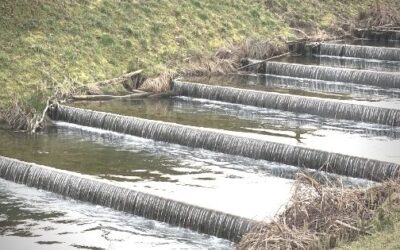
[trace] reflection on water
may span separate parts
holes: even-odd
[[[225,103],[216,101],[181,97],[172,99],[152,100],[148,99],[122,102],[84,103],[74,104],[77,106],[100,111],[113,112],[120,114],[189,125],[234,131],[243,136],[262,138],[272,141],[302,146],[334,152],[392,162],[400,163],[400,139],[400,128],[374,124],[368,124],[342,120],[326,119],[316,116],[260,108],[249,106]]]
[[[162,223],[141,218],[102,207],[62,198],[58,195],[17,184],[0,179],[0,243],[1,249],[123,249],[132,249],[133,245],[137,249],[233,249],[232,242],[205,235],[195,233],[189,230],[172,227]]]

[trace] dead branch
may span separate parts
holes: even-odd
[[[368,232],[360,229],[351,225],[348,224],[339,220],[337,220],[334,222],[340,225],[350,229],[364,234],[370,235],[372,234]]]
[[[177,95],[172,91],[167,91],[167,92],[152,94],[147,97],[150,98],[165,98],[175,96]]]
[[[142,91],[138,93],[121,96],[107,95],[77,95],[72,97],[73,100],[76,101],[103,101],[117,99],[123,99],[140,98],[147,97],[151,95],[152,93]]]
[[[93,83],[95,85],[102,86],[110,84],[114,84],[117,83],[122,82],[132,77],[133,76],[141,74],[143,70],[139,70],[125,74],[122,75],[116,78],[111,79],[107,80],[100,81]]]
[[[290,54],[290,52],[287,52],[276,56],[270,57],[264,60],[258,61],[254,63],[248,64],[237,69],[238,71],[246,68],[252,66],[262,63],[266,62],[270,60],[285,56]]]

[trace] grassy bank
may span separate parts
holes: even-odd
[[[381,223],[375,223],[375,230],[373,234],[369,236],[365,236],[354,242],[349,244],[343,245],[337,248],[339,250],[355,250],[376,249],[395,250],[400,248],[400,210],[398,207],[395,209],[391,209],[391,213],[390,217],[385,219],[384,226],[381,221]]]
[[[124,73],[143,68],[146,75],[152,76],[164,71],[184,67],[190,59],[200,55],[206,55],[220,48],[240,43],[247,39],[264,40],[272,40],[280,43],[304,36],[301,30],[307,33],[340,32],[340,28],[366,7],[370,1],[269,0],[265,1],[197,0],[180,1],[176,0],[125,0],[79,0],[75,1],[63,0],[5,0],[0,3],[0,86],[0,109],[4,110],[17,100],[19,106],[28,113],[43,109],[46,97],[57,92],[68,92],[71,88],[118,76]]]

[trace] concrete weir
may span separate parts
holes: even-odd
[[[96,179],[70,172],[0,156],[0,178],[44,190],[52,192],[78,200],[112,208],[121,211],[150,219],[168,223],[175,226],[191,229],[195,231],[216,236],[236,242],[240,240],[241,236],[248,232],[257,222],[252,220],[201,207],[196,206],[173,200],[121,187]]]
[[[381,72],[366,70],[362,70],[343,68],[338,68],[322,66],[297,64],[274,62],[265,62],[265,72],[258,72],[261,73],[294,77],[339,82],[345,82],[388,88],[400,88],[400,74],[389,72]]]
[[[400,48],[395,48],[377,47],[371,46],[351,45],[345,44],[325,43],[321,43],[319,49],[320,55],[336,56],[341,57],[349,57],[371,59],[379,60],[396,61],[400,61]]]
[[[267,92],[252,90],[195,83],[178,81],[174,81],[173,91],[178,95],[214,100],[273,109],[277,109],[287,111],[299,113],[305,113],[329,118],[350,120],[373,123],[383,124],[393,126],[400,126],[400,110],[352,104],[338,101],[335,101],[312,97],[308,97],[291,95]]]
[[[290,145],[234,135],[223,132],[201,128],[138,118],[88,110],[59,105],[50,109],[49,115],[54,120],[62,121],[77,124],[84,126],[94,127],[116,132],[123,133],[145,138],[197,148],[201,148],[217,152],[282,163],[289,165],[303,167],[311,169],[322,169],[328,172],[351,177],[362,178],[375,181],[381,181],[390,178],[400,176],[400,167],[398,164],[351,156],[295,146]]]
[[[354,35],[357,37],[365,39],[369,39],[377,41],[390,41],[388,40],[400,41],[400,31],[398,30],[392,30],[388,29],[384,30],[377,30],[361,29],[357,29],[355,30],[354,31]]]

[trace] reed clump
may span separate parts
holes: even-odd
[[[171,88],[173,79],[177,77],[177,73],[174,71],[168,71],[164,73],[163,73],[156,77],[146,79],[140,87],[139,89],[143,91],[156,93],[160,93],[169,91]]]
[[[288,52],[288,47],[285,41],[279,39],[267,41],[248,39],[241,43],[221,48],[213,55],[208,57],[204,56],[198,57],[191,60],[188,67],[178,71],[181,76],[211,76],[228,74],[235,72],[240,68],[242,58],[249,58],[262,60]]]
[[[400,208],[400,200],[397,193],[400,187],[400,181],[389,181],[372,187],[368,189],[340,188],[321,184],[307,175],[300,174],[297,180],[292,198],[286,210],[275,219],[272,223],[259,225],[243,238],[236,248],[240,250],[257,249],[328,249],[336,247],[339,243],[353,241],[359,236],[371,234],[376,228],[376,221],[378,216],[381,224],[387,220],[393,210]]]
[[[376,0],[370,7],[368,10],[360,12],[359,16],[359,20],[363,26],[370,28],[393,27],[400,27],[400,3],[395,1],[381,0]]]

